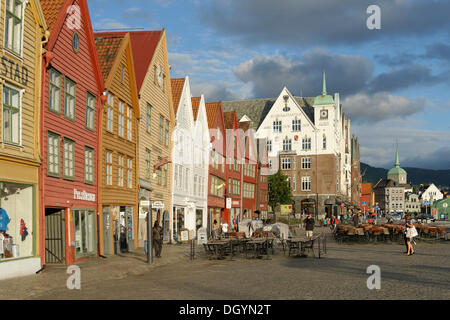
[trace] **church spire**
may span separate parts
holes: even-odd
[[[322,94],[323,96],[327,95],[326,88],[326,80],[325,71],[323,68],[323,89]]]
[[[396,154],[396,161],[395,165],[397,169],[398,168],[400,167],[399,158],[398,147],[398,143],[397,141]]]

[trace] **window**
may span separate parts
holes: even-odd
[[[147,104],[146,113],[146,130],[149,134],[151,131],[151,108],[152,108],[150,104]]]
[[[222,197],[223,197],[224,193],[224,189],[225,181],[217,177],[212,175],[211,178],[211,183],[210,194],[215,196]]]
[[[302,149],[305,150],[310,150],[311,148],[311,138],[303,138],[302,141]]]
[[[78,53],[79,51],[80,46],[79,35],[76,31],[73,35],[72,40],[72,46],[75,53]]]
[[[272,152],[272,142],[273,141],[269,140],[267,142],[267,152]]]
[[[49,87],[49,109],[57,113],[60,113],[60,109],[61,87],[61,74],[54,69],[51,69],[49,75],[50,80]]]
[[[75,178],[74,156],[75,150],[75,143],[72,141],[68,139],[64,139],[63,152],[64,150],[63,157],[63,177],[66,179],[74,180]]]
[[[238,180],[233,179],[233,195],[240,195],[240,181]]]
[[[166,122],[165,131],[164,135],[165,145],[168,146],[169,144],[169,129],[170,123],[167,119]]]
[[[162,167],[160,166],[157,170],[158,185],[162,185]],[[161,157],[158,157],[158,163],[160,163],[162,159]]]
[[[243,197],[246,198],[252,199],[254,198],[255,190],[255,186],[254,184],[246,183],[244,181],[244,186]]]
[[[311,158],[301,158],[302,168],[303,169],[311,169]]]
[[[185,168],[185,188],[184,190],[188,191],[189,189],[189,182],[190,178],[189,173],[189,169],[187,168]]]
[[[291,158],[282,158],[282,170],[290,170],[291,168]]]
[[[20,121],[21,113],[21,101],[20,92],[6,86],[3,86],[3,114],[2,118],[3,132],[3,141],[6,143],[10,143],[18,145],[21,143],[21,119]]]
[[[274,121],[273,122],[273,131],[276,132],[282,132],[282,121],[276,120]]]
[[[85,167],[84,171],[84,175],[85,183],[90,184],[94,184],[94,151],[93,149],[89,147],[85,147],[85,163],[84,167]]]
[[[322,147],[324,149],[326,149],[327,142],[326,137],[327,136],[323,136]]]
[[[113,95],[112,96],[109,92],[105,95],[107,95],[107,130],[111,132],[113,132],[113,119],[114,115],[113,108],[113,104],[114,100]]]
[[[292,180],[292,187],[293,191],[296,191],[296,177],[294,176]]]
[[[308,177],[302,177],[302,191],[311,191],[311,177],[307,176]]]
[[[269,159],[269,169],[272,169],[272,159]]]
[[[124,158],[122,155],[118,155],[118,186],[123,187],[124,185],[124,177],[123,172],[124,162]]]
[[[233,189],[233,185],[232,183],[234,180],[230,178],[228,180],[228,193],[230,194],[234,193],[232,191]]]
[[[292,149],[292,140],[287,138],[283,140],[283,151],[291,151]]]
[[[7,0],[6,3],[5,33],[5,47],[10,50],[20,55],[22,50],[22,25],[23,5],[22,1],[16,0]]]
[[[145,161],[146,169],[146,178],[149,179],[150,179],[151,170],[150,163],[150,150],[148,149],[146,149],[146,157]],[[176,176],[175,177],[176,179]]]
[[[296,120],[292,120],[292,131],[301,131],[301,120],[299,119],[294,119]]]
[[[106,158],[106,168],[105,166],[106,172],[106,184],[108,185],[112,185],[112,153],[107,151],[105,156]]]
[[[127,138],[130,142],[132,139],[132,111],[131,107],[128,106],[127,109]]]
[[[47,137],[47,174],[51,176],[60,177],[60,137],[59,135],[48,132]]]
[[[75,120],[75,115],[76,93],[76,86],[75,82],[72,81],[66,77],[65,79],[64,104],[64,115],[71,120]]]
[[[85,122],[86,128],[88,128],[90,130],[94,130],[95,114],[95,98],[92,94],[88,93],[87,92],[86,112],[86,124]]]
[[[132,159],[127,159],[127,186],[128,188],[132,188],[133,187],[133,183],[132,164]]]
[[[159,142],[162,143],[163,143],[164,139],[163,141],[164,131],[164,117],[162,116],[160,116],[159,134]]]
[[[118,134],[120,137],[124,137],[124,103],[121,101],[119,101],[119,106],[118,123]]]

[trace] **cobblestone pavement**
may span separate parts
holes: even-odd
[[[191,299],[196,300],[213,299],[254,299],[258,300],[275,299],[425,299],[433,300],[450,299],[450,242],[418,242],[415,255],[407,256],[403,254],[404,246],[396,243],[352,244],[337,244],[328,239],[327,254],[322,259],[289,257],[278,249],[270,260],[235,257],[232,261],[228,258],[224,260],[209,260],[203,256],[191,261],[188,256],[189,245],[177,245],[165,246],[166,262],[164,256],[151,267],[144,265],[143,255],[134,258],[133,264],[129,258],[113,257],[108,261],[96,259],[79,265],[82,271],[82,279],[81,290],[67,290],[65,283],[68,276],[59,270],[50,270],[45,274],[0,282],[1,290],[6,296],[0,298],[53,299]],[[375,264],[381,268],[381,290],[371,290],[367,289],[367,266]],[[100,266],[103,276],[98,277]],[[117,272],[118,268],[123,268],[123,272]]]

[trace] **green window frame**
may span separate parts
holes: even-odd
[[[164,136],[165,142],[165,146],[168,146],[169,144],[169,131],[170,123],[167,119],[166,122],[164,123],[166,123]]]
[[[151,170],[150,163],[150,150],[146,148],[146,157],[145,161],[146,167],[146,179],[150,179]]]
[[[48,131],[47,134],[47,175],[59,178],[60,176],[60,135]]]
[[[20,91],[7,86],[3,84],[3,109],[2,116],[3,138],[3,142],[16,145],[20,145],[21,141],[21,93]]]
[[[129,188],[133,188],[133,181],[132,164],[133,160],[131,159],[127,159],[127,187]]]
[[[146,113],[146,131],[149,133],[151,133],[151,112],[152,106],[149,104],[147,104]]]
[[[86,184],[94,184],[94,149],[90,147],[85,146],[85,156],[84,175],[84,179]]]
[[[163,141],[164,129],[164,118],[161,114],[160,116],[160,120],[159,131],[159,142],[162,143],[163,143],[164,139]]]
[[[60,72],[53,68],[51,68],[49,74],[49,110],[50,110],[58,114],[60,114],[61,110],[61,82],[62,76]]]
[[[24,5],[21,0],[6,0],[5,19],[5,40],[4,42],[5,48],[21,56],[22,52],[23,32],[23,21]]]
[[[75,180],[75,143],[74,141],[64,137],[63,142],[63,178],[67,180]]]
[[[64,86],[65,84],[64,93],[64,113],[65,117],[73,121],[75,121],[76,99],[76,83],[68,78],[66,76],[65,79]]]
[[[124,104],[123,102],[119,100],[119,105],[118,122],[118,135],[123,138],[124,136]]]
[[[95,126],[95,96],[88,92],[87,91],[86,98],[86,110],[85,127],[90,130],[94,132]]]

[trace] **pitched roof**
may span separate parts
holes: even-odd
[[[47,24],[48,30],[51,31],[55,25],[55,24],[63,6],[66,1],[67,0],[40,0],[41,7]]]
[[[194,120],[195,122],[197,119],[197,117],[199,110],[200,103],[201,97],[192,97],[191,99],[193,112]]]
[[[122,41],[125,35],[121,35],[104,37],[100,34],[94,33],[96,48],[97,46],[97,51],[100,67],[101,68],[104,81],[107,79],[113,65]]]
[[[227,112],[224,112],[224,118],[225,128],[228,129],[234,129],[234,121],[235,111],[231,111]]]
[[[236,101],[222,101],[222,105],[224,112],[236,110],[237,114],[237,118],[240,119],[246,114],[252,121],[249,128],[257,129],[261,124],[275,102],[277,98],[267,98],[265,99],[240,100]],[[315,98],[311,97],[302,98],[300,97],[294,97],[300,106],[314,124],[314,111],[313,104]]]
[[[213,127],[214,121],[220,105],[220,102],[212,102],[208,103],[205,103],[206,110],[208,123],[208,127],[211,128]]]
[[[174,112],[176,115],[180,101],[185,81],[185,79],[183,78],[171,78],[171,82],[172,94],[173,100]]]
[[[162,30],[157,31],[141,31],[119,32],[112,32],[98,33],[104,37],[115,36],[119,35],[123,37],[126,33],[130,33],[130,37],[133,55],[133,60],[135,68],[135,73],[137,89],[139,93],[142,85],[157,46],[161,37]]]

